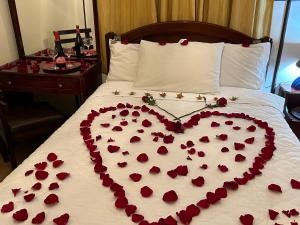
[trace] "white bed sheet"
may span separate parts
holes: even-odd
[[[41,211],[46,211],[46,220],[43,224],[52,224],[52,219],[66,212],[70,214],[69,224],[84,225],[108,225],[119,224],[130,225],[135,224],[122,212],[118,212],[114,205],[114,199],[110,191],[102,186],[97,176],[93,171],[93,167],[79,132],[79,124],[85,118],[91,109],[98,109],[104,106],[111,106],[121,102],[128,102],[135,105],[141,105],[140,97],[145,93],[140,90],[133,90],[131,82],[111,82],[101,85],[95,92],[75,114],[44,143],[27,159],[0,184],[0,205],[11,200],[15,201],[16,209],[27,208],[29,213],[29,219],[21,224],[31,224],[31,218]],[[239,224],[239,215],[249,213],[255,216],[255,224],[264,225],[275,224],[268,217],[268,208],[278,211],[295,208],[300,210],[300,196],[299,191],[291,189],[289,182],[291,178],[300,180],[300,145],[298,140],[286,123],[282,115],[283,99],[277,96],[259,91],[240,88],[223,87],[218,95],[205,95],[210,102],[215,96],[226,97],[236,96],[240,99],[219,110],[226,112],[242,112],[263,120],[268,121],[269,125],[275,129],[276,135],[275,141],[277,149],[272,159],[263,170],[263,175],[256,178],[223,201],[202,213],[199,217],[194,218],[191,224],[212,225],[230,225]],[[56,171],[66,171],[71,173],[71,177],[61,183],[61,188],[56,191],[61,199],[58,207],[45,207],[42,200],[49,193],[45,188],[38,192],[36,200],[30,203],[25,203],[22,197],[13,198],[11,189],[20,187],[24,190],[29,190],[36,181],[34,176],[24,177],[24,172],[32,168],[35,163],[43,161],[49,152],[56,152],[65,162],[64,166]],[[199,108],[203,103],[196,103],[195,94],[184,94],[183,100],[176,99],[176,93],[168,93],[165,99],[159,97],[158,92],[150,92],[159,100],[159,104],[177,115],[183,114]],[[148,212],[142,212],[149,221],[158,220],[159,206],[152,207],[157,209],[153,215],[146,204],[141,206],[141,210],[145,209]],[[269,183],[279,183],[284,191],[281,195],[275,195],[266,189]],[[0,224],[15,224],[12,219],[11,214],[0,214]],[[292,220],[281,214],[276,222],[289,225]],[[44,183],[48,186],[54,178],[52,174]],[[117,90],[121,93],[117,96],[112,93]],[[132,91],[136,92],[133,97],[128,94]],[[141,204],[138,198],[135,205]],[[300,222],[299,217],[295,217],[296,221]]]

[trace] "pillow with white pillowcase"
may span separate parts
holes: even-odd
[[[228,86],[245,88],[252,89],[261,89],[264,83],[268,63],[270,54],[270,42],[263,43],[253,44],[248,47],[244,47],[238,44],[225,44],[222,57],[221,68],[220,86]]]
[[[191,42],[186,45],[182,45],[179,43],[168,43],[163,45],[153,42],[145,41],[141,41],[139,52],[139,59],[136,79],[134,83],[134,88],[161,91],[181,92],[204,93],[215,92],[219,91],[219,82],[221,58],[224,43],[217,43],[213,44],[209,43]]]
[[[110,61],[110,67],[108,76],[107,80],[110,81],[134,81],[136,76],[136,72],[138,61],[138,56],[139,44],[123,44],[119,41],[115,42],[110,41],[110,52],[111,56]]]

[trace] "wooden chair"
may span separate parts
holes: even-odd
[[[40,138],[46,138],[60,126],[65,120],[65,116],[56,111],[53,107],[49,104],[45,102],[33,103],[35,102],[30,103],[8,104],[0,100],[0,122],[2,126],[2,137],[0,137],[0,147],[4,160],[10,160],[13,169],[17,167],[17,162],[15,153],[14,149],[17,144],[34,140]]]

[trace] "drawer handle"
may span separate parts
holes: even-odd
[[[64,87],[63,86],[63,84],[59,83],[58,86],[60,88]]]
[[[12,81],[8,81],[7,83],[8,85],[12,85]]]

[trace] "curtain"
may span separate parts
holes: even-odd
[[[104,34],[110,31],[118,33],[123,33],[137,27],[148,24],[157,22],[181,20],[191,20],[212,23],[228,27],[246,34],[255,38],[258,38],[269,35],[270,30],[273,6],[274,0],[98,0],[98,9],[100,17],[100,22],[99,22],[101,38],[101,46],[102,62],[106,62],[105,43]],[[106,66],[104,65],[103,71],[106,72]]]

